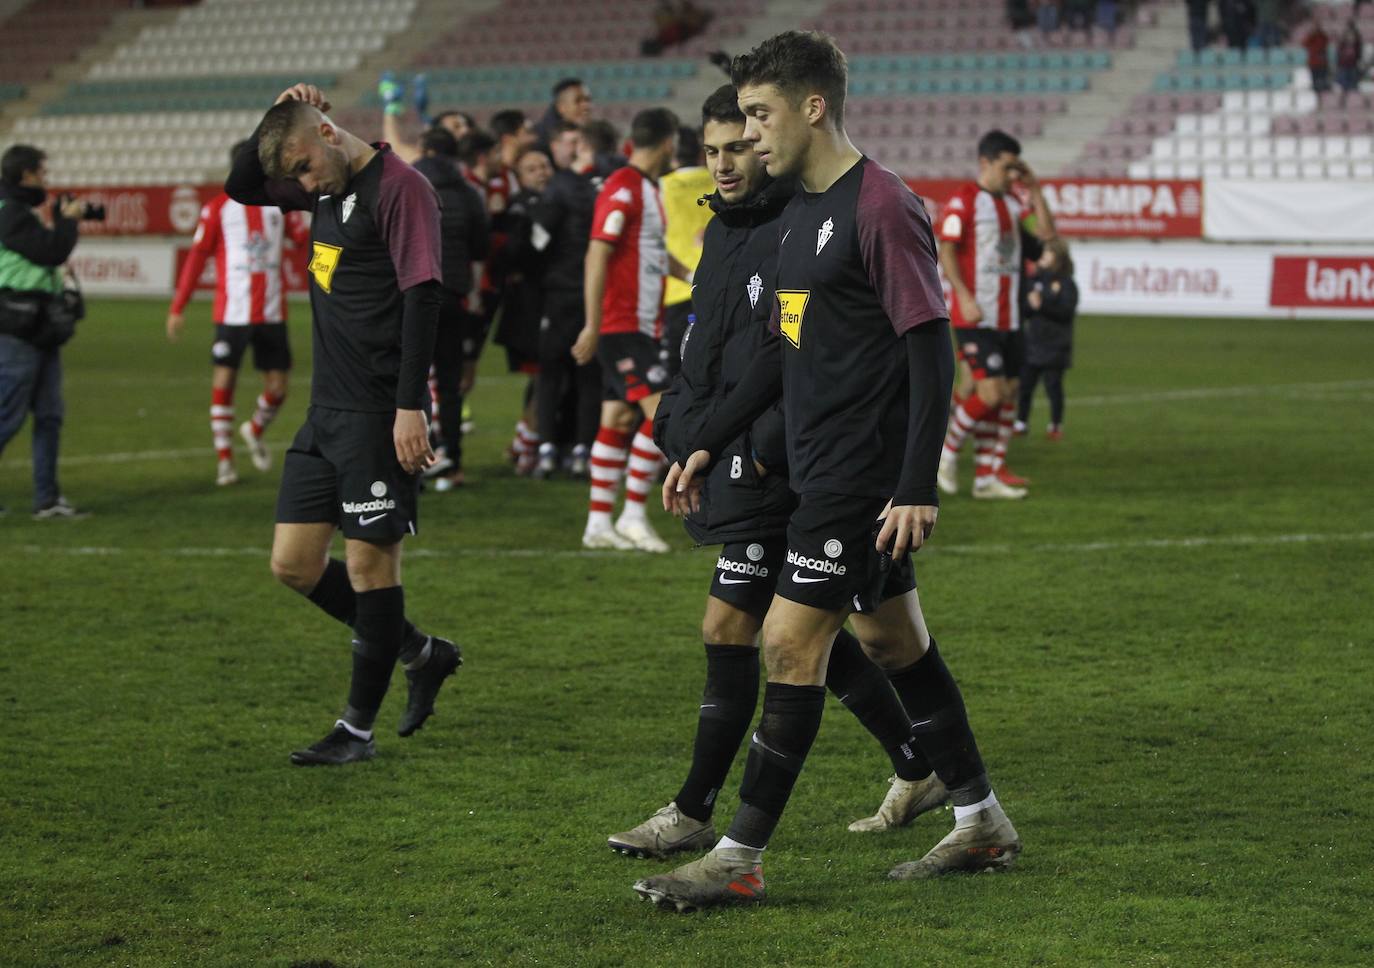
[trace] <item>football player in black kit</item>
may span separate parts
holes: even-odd
[[[639,857],[661,857],[680,851],[710,849],[717,840],[711,820],[715,799],[753,719],[759,691],[759,650],[755,643],[783,566],[787,520],[797,502],[788,485],[782,409],[776,403],[728,446],[703,489],[700,508],[686,517],[687,530],[699,544],[722,544],[702,623],[707,665],[691,768],[674,800],[636,827],[608,838],[611,849]],[[744,135],[745,122],[733,86],[726,84],[703,104],[703,143],[716,192],[704,199],[716,214],[707,227],[691,298],[696,320],[683,344],[683,368],[655,411],[655,438],[669,460],[685,460],[691,443],[720,400],[736,384],[764,343],[779,339],[767,330],[777,265],[777,220],[795,191],[795,180],[771,180]],[[911,724],[885,675],[866,657],[852,634],[841,628],[830,654],[825,683],[885,747],[897,776],[878,814],[850,825],[855,832],[899,827],[946,800],[944,786],[920,782],[929,772],[913,749]]]
[[[793,31],[777,35],[735,61],[732,71],[749,139],[771,177],[797,177],[801,187],[778,221],[779,250],[773,316],[779,354],[762,353],[696,437],[686,463],[672,467],[664,486],[664,504],[681,513],[699,505],[701,477],[718,454],[782,393],[790,480],[800,499],[787,528],[787,554],[762,631],[768,679],[760,722],[751,742],[736,815],[724,839],[706,856],[669,873],[636,881],[635,891],[658,905],[679,911],[763,899],[762,857],[820,725],[827,663],[836,634],[848,619],[871,659],[885,671],[908,715],[932,785],[944,784],[955,807],[955,829],[919,860],[897,865],[889,876],[902,879],[1009,866],[1021,850],[1019,838],[992,791],[957,687],[925,625],[910,557],[931,534],[938,511],[936,476],[953,375],[951,342],[930,220],[921,202],[898,177],[862,155],[849,140],[842,125],[848,68],[843,55],[826,35]]]
[[[400,573],[402,535],[415,533],[419,474],[434,458],[428,439],[428,375],[441,300],[440,213],[435,192],[425,178],[382,145],[370,145],[337,127],[322,113],[330,107],[319,89],[301,83],[283,92],[235,159],[225,190],[237,202],[312,211],[311,301],[313,317],[313,373],[309,414],[285,458],[270,565],[276,577],[353,630],[353,672],[347,704],[334,729],[314,745],[291,754],[296,765],[337,765],[375,756],[372,728],[398,657],[405,667],[411,690],[398,732],[409,736],[430,716],[439,687],[462,661],[455,644],[420,632],[406,620]],[[346,562],[329,558],[329,547],[336,529],[344,533]]]

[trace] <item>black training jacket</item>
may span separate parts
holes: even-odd
[[[692,299],[695,322],[682,340],[682,370],[660,400],[654,422],[654,440],[672,462],[685,460],[692,441],[765,344],[778,338],[768,327],[774,292],[778,249],[777,220],[795,190],[791,183],[772,182],[745,202],[726,206],[716,194],[706,199],[717,216],[706,227],[701,261],[695,272]],[[685,519],[686,529],[700,545],[763,539],[783,534],[796,501],[787,482],[784,424],[780,405],[774,405],[717,456],[705,483],[700,510]],[[755,458],[767,469],[762,479],[755,470]]]
[[[434,187],[441,203],[442,269],[445,287],[463,296],[472,290],[472,263],[488,258],[490,243],[490,231],[483,197],[477,189],[464,177],[454,161],[441,156],[428,156],[417,160],[413,165]]]

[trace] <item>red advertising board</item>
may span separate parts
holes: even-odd
[[[1202,182],[1193,180],[1069,179],[1045,178],[1042,182],[1046,199],[1061,234],[1074,237],[1117,238],[1201,238],[1203,230],[1203,205]],[[934,217],[938,217],[938,207],[966,182],[959,180],[915,180],[907,181],[911,188],[924,198]]]
[[[84,222],[80,233],[84,236],[189,235],[194,232],[200,208],[222,190],[220,185],[203,185],[104,187],[59,187],[56,192],[74,194],[88,203],[105,206],[107,215],[105,222]]]
[[[1275,255],[1273,259],[1269,304],[1274,307],[1297,308],[1319,308],[1374,309],[1374,256],[1348,257],[1293,255]]]

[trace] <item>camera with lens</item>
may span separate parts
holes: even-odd
[[[105,222],[106,218],[106,206],[86,203],[80,216],[81,220]]]

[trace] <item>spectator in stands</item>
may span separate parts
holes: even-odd
[[[1249,39],[1253,32],[1255,16],[1252,0],[1219,0],[1219,8],[1222,24],[1222,29],[1228,46],[1233,49],[1243,50],[1247,47]]]
[[[591,119],[592,97],[587,87],[582,80],[574,77],[567,77],[557,82],[552,89],[552,102],[541,119],[534,126],[537,141],[540,145],[547,146],[557,131],[559,123],[567,123],[580,126],[585,124]]]
[[[1043,38],[1046,38],[1058,30],[1060,23],[1060,0],[1039,0],[1036,6],[1036,19]]]
[[[434,378],[439,460],[424,472],[426,477],[434,478],[437,491],[446,491],[463,483],[461,418],[464,390],[465,341],[470,341],[480,329],[479,288],[489,244],[489,230],[483,196],[459,170],[459,143],[446,128],[436,126],[426,131],[421,140],[422,156],[414,166],[434,187],[441,203],[441,224],[443,284],[434,355]]]
[[[658,56],[666,49],[683,43],[701,34],[715,16],[713,11],[698,7],[690,0],[660,0],[654,14],[655,34],[641,42],[641,52],[646,56]]]
[[[1095,16],[1096,0],[1064,0],[1063,9],[1064,18],[1067,29],[1071,31],[1082,31],[1085,35],[1089,33]]]
[[[1330,58],[1329,54],[1330,40],[1322,25],[1319,13],[1314,9],[1311,19],[1311,27],[1300,42],[1307,52],[1307,60],[1311,78],[1311,84],[1319,99],[1323,93],[1330,90]]]
[[[1021,45],[1028,48],[1034,46],[1032,30],[1036,22],[1035,16],[1031,13],[1030,0],[1007,0],[1007,13],[1009,25]]]
[[[0,304],[0,453],[20,430],[29,412],[33,411],[32,452],[35,519],[71,518],[84,516],[61,495],[57,474],[59,439],[64,415],[60,347],[65,338],[55,326],[54,306],[63,287],[62,269],[78,240],[78,222],[83,216],[85,204],[69,196],[56,200],[51,209],[51,228],[45,226],[33,211],[47,199],[46,154],[32,145],[12,145],[0,159],[0,290],[6,290]]]
[[[1336,58],[1336,80],[1341,89],[1340,103],[1343,108],[1349,93],[1358,89],[1361,75],[1361,60],[1363,48],[1363,42],[1353,16],[1347,23],[1337,43]]]
[[[1187,0],[1190,43],[1192,50],[1196,53],[1207,47],[1209,41],[1208,12],[1210,0]]]
[[[1114,43],[1119,20],[1119,10],[1117,0],[1098,0],[1096,11],[1096,26],[1107,35],[1108,43]]]
[[[1063,374],[1072,364],[1073,327],[1079,296],[1073,277],[1074,269],[1067,243],[1060,237],[1046,242],[1034,274],[1023,289],[1023,313],[1026,320],[1026,354],[1020,382],[1016,434],[1025,434],[1035,388],[1043,377],[1052,417],[1046,431],[1050,440],[1061,440],[1064,414]]]
[[[1260,47],[1266,49],[1282,45],[1282,32],[1279,25],[1280,9],[1281,5],[1280,0],[1257,0],[1255,7],[1256,29],[1256,40]]]

